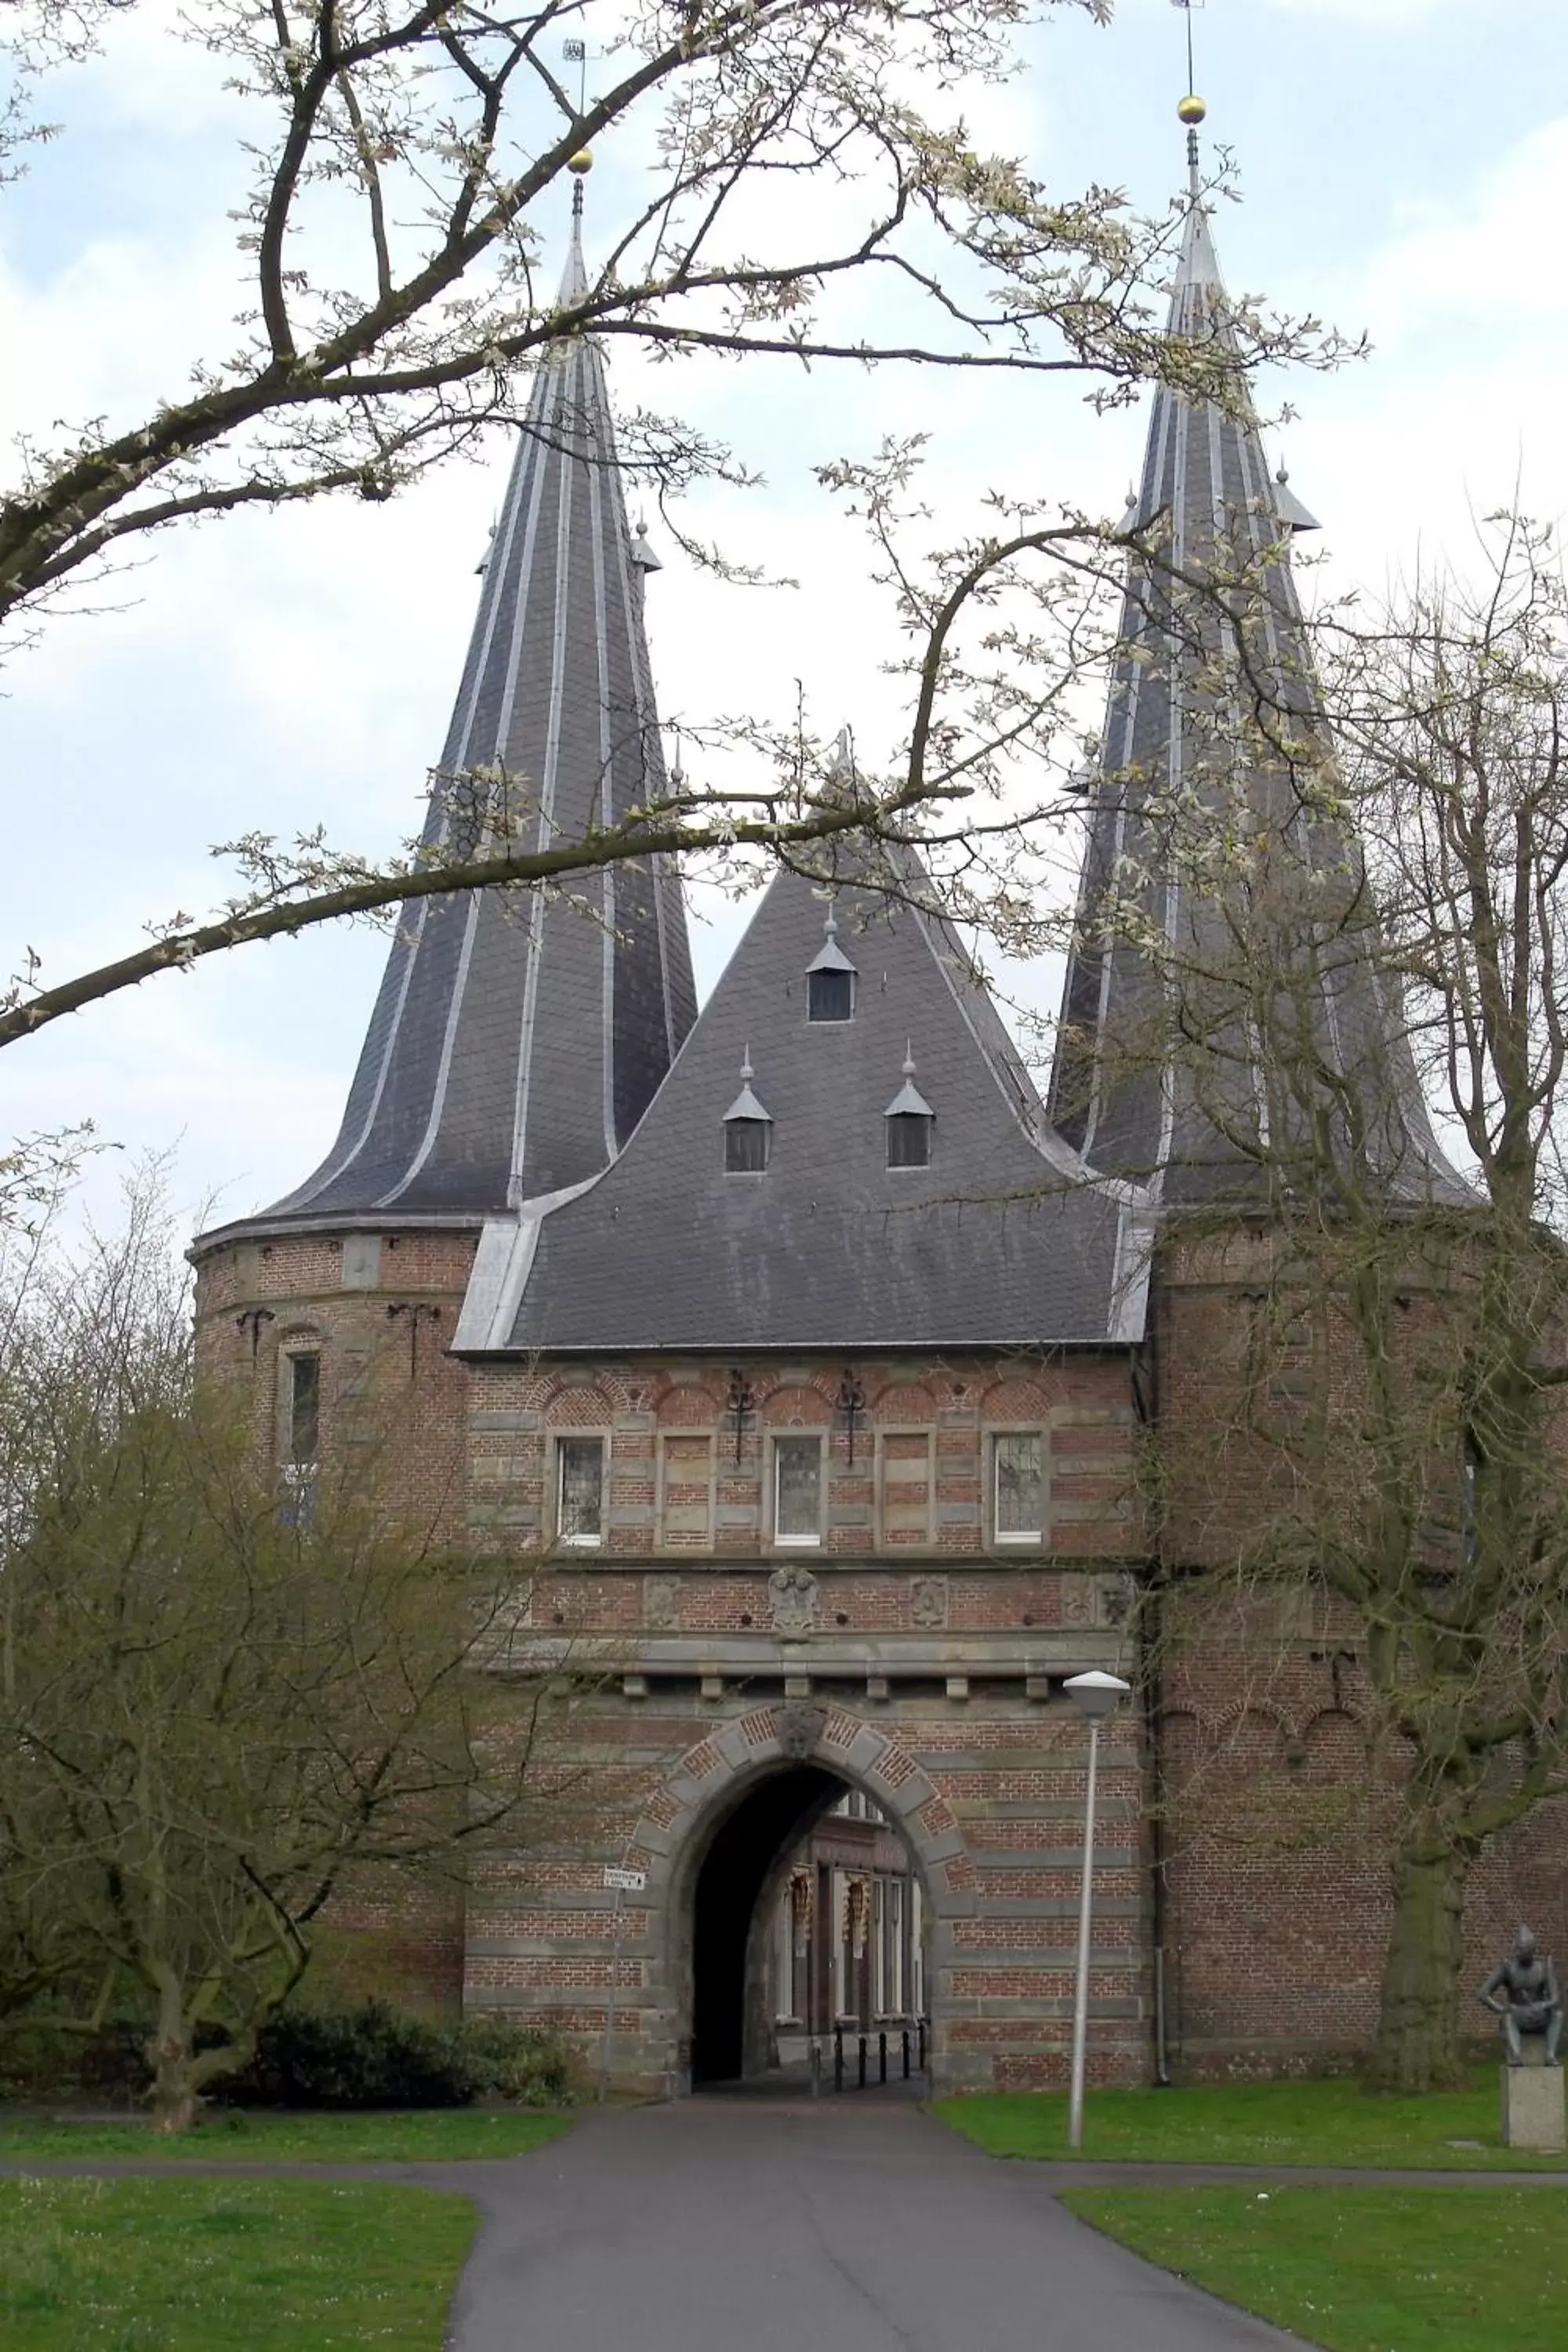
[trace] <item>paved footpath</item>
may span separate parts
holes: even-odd
[[[594,2115],[514,2168],[515,2189],[499,2196],[495,2167],[482,2194],[487,2220],[454,2308],[453,2352],[1281,2352],[1299,2343],[1152,2268],[1088,2229],[1055,2201],[1049,2169],[991,2159],[962,2137],[902,2103],[794,2105],[701,2098],[665,2106]]]
[[[870,2098],[820,2103],[714,2098],[626,2111],[588,2112],[567,2136],[519,2158],[442,2164],[328,2164],[2,2158],[0,2174],[136,2175],[378,2180],[434,2188],[469,2197],[482,2212],[481,2231],[455,2301],[448,2352],[1311,2352],[1310,2347],[1171,2277],[1089,2231],[1055,2200],[1058,2189],[1079,2184],[1182,2186],[1205,2183],[1568,2189],[1568,2173],[1379,2171],[1332,2168],[1101,2165],[998,2161],[904,2102]]]

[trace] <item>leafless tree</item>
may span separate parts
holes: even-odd
[[[1169,1210],[1160,1243],[1178,1315],[1183,1288],[1224,1294],[1227,1334],[1185,1365],[1151,1451],[1170,1624],[1230,1610],[1233,1632],[1262,1645],[1311,1616],[1345,1640],[1372,1738],[1370,1791],[1398,1797],[1387,1819],[1393,1910],[1372,2075],[1379,2085],[1415,2090],[1458,2080],[1466,1881],[1488,1841],[1568,1789],[1568,1490],[1560,1398],[1568,1375],[1568,1258],[1563,1230],[1564,868],[1568,868],[1568,598],[1547,535],[1510,515],[1488,527],[1479,585],[1446,572],[1421,577],[1375,617],[1352,608],[1326,615],[1316,635],[1321,704],[1269,677],[1259,650],[1270,583],[1231,583],[1190,708],[1188,772],[1177,794],[1124,778],[1142,812],[1137,844],[1100,911],[1139,958],[1147,982],[1122,1037],[1126,1081],[1153,1067],[1213,1148],[1209,1202]],[[1155,866],[1178,887],[1157,908],[1148,886]]]
[[[0,621],[24,635],[163,530],[248,507],[270,508],[333,494],[383,500],[503,423],[525,421],[527,383],[552,346],[584,334],[637,344],[672,362],[716,353],[756,369],[892,365],[1079,376],[1101,402],[1127,400],[1149,376],[1216,386],[1230,359],[1157,333],[1148,292],[1174,244],[1173,220],[1137,221],[1108,188],[1069,197],[1045,187],[1016,160],[977,152],[962,114],[966,95],[1018,70],[1024,30],[1068,5],[1107,20],[1110,0],[539,0],[523,9],[427,0],[191,0],[166,37],[197,43],[228,79],[255,169],[240,226],[247,302],[237,348],[201,362],[147,414],[54,427],[25,443],[0,506]],[[942,816],[963,781],[918,742],[891,778],[864,781],[855,807],[826,790],[821,746],[746,743],[734,789],[684,783],[583,841],[542,845],[527,826],[471,854],[366,859],[331,846],[320,832],[286,844],[259,828],[230,845],[238,887],[207,920],[176,913],[131,951],[57,978],[26,955],[0,1000],[0,1045],[120,990],[242,944],[489,882],[557,888],[605,862],[677,853],[767,856],[845,830]],[[0,172],[22,167],[53,70],[89,51],[139,0],[16,0],[0,29],[15,71],[9,110],[0,117]],[[574,158],[605,140],[648,163],[646,195],[607,236],[586,289],[558,298],[548,265]],[[668,501],[700,480],[748,481],[748,463],[672,412],[618,420],[626,472]],[[1339,347],[1311,321],[1269,320],[1242,307],[1233,332],[1247,353],[1330,361]],[[889,331],[843,331],[834,304],[847,287]],[[726,561],[681,534],[699,561]]]
[[[260,2030],[303,1979],[322,1929],[368,1879],[415,1901],[485,1849],[519,1850],[541,1819],[560,1843],[579,1800],[554,1731],[586,1661],[546,1645],[515,1656],[512,1633],[527,1608],[527,1565],[483,1569],[386,1521],[363,1500],[360,1473],[324,1471],[307,1514],[210,1395],[191,1397],[188,1307],[164,1221],[143,1189],[125,1231],[68,1264],[53,1249],[16,1268],[0,1375],[5,1517],[0,1569],[0,1985],[16,2003],[50,1985],[56,2025],[89,2030],[116,2005],[145,2015],[157,2127],[188,2128],[205,2086],[247,2063]]]

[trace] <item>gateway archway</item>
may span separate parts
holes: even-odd
[[[678,2095],[694,2087],[698,2000],[699,1889],[702,1895],[704,2068],[733,2063],[737,1978],[740,1983],[741,2074],[766,2067],[767,2027],[756,1990],[761,1979],[758,1928],[786,1874],[793,1847],[846,1792],[868,1800],[909,1851],[920,1887],[923,2003],[929,2023],[928,2061],[938,2086],[946,2079],[948,2031],[943,1987],[953,1962],[954,1927],[973,1913],[968,1851],[960,1827],[922,1767],[889,1729],[837,1706],[790,1697],[714,1727],[650,1795],[630,1848],[646,1864],[647,1907],[658,1945],[648,1982],[659,1994],[647,2022],[650,2036],[668,2036],[666,2086]]]
[[[824,2057],[837,2027],[851,2037],[889,2033],[898,2052],[902,2032],[921,2012],[925,1977],[923,1888],[909,1843],[874,1798],[825,1764],[803,1761],[759,1778],[718,1821],[696,1871],[691,1897],[691,2081],[693,2089],[736,2084],[783,2084],[805,2074],[812,2042]]]

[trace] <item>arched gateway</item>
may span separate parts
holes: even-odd
[[[760,1709],[731,1722],[688,1752],[637,1824],[635,1847],[647,1874],[650,1942],[659,1956],[642,2020],[648,2058],[668,2048],[669,2087],[684,2091],[700,2081],[761,2074],[767,2056],[764,1935],[781,1878],[797,1844],[847,1788],[862,1791],[902,1837],[918,1873],[933,1949],[941,1948],[948,1923],[973,1909],[973,1895],[963,1894],[965,1843],[952,1815],[927,1776],[893,1738],[841,1708],[795,1700]],[[932,2071],[946,2062],[946,2001],[932,1995]]]

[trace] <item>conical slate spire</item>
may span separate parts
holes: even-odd
[[[484,1217],[591,1178],[615,1157],[646,1108],[694,1019],[695,1003],[682,898],[674,870],[657,860],[589,873],[555,898],[520,887],[429,898],[407,912],[391,952],[337,1142],[320,1170],[268,1218]],[[511,835],[529,849],[573,841],[665,788],[643,618],[643,582],[658,561],[628,526],[601,354],[590,337],[564,340],[541,367],[487,563],[477,620],[423,837],[427,849],[474,855]],[[562,304],[586,292],[577,204]],[[505,783],[476,782],[474,770],[504,775]]]
[[[1194,399],[1163,383],[1155,396],[1141,482],[1122,527],[1143,536],[1158,560],[1132,557],[1094,795],[1048,1108],[1057,1129],[1097,1169],[1147,1183],[1168,1203],[1231,1198],[1261,1190],[1270,1160],[1277,1175],[1294,1132],[1305,1148],[1316,1108],[1325,1106],[1336,1131],[1411,1195],[1463,1191],[1435,1144],[1396,1006],[1380,976],[1358,850],[1311,789],[1329,772],[1327,733],[1288,551],[1296,531],[1317,528],[1282,474],[1270,475],[1227,314],[1220,272],[1197,182],[1195,132],[1189,142],[1193,184],[1172,295],[1169,332],[1237,359],[1227,400]],[[1235,952],[1237,875],[1251,916],[1251,968]],[[1140,926],[1170,959],[1163,980],[1135,941]],[[1260,1001],[1258,941],[1278,950]],[[1271,1060],[1251,1014],[1261,1000],[1269,1026]],[[1293,1054],[1281,1058],[1279,1033],[1295,1021]],[[1223,621],[1215,603],[1183,582],[1219,593],[1233,617]],[[1205,846],[1213,848],[1219,885],[1204,878]]]

